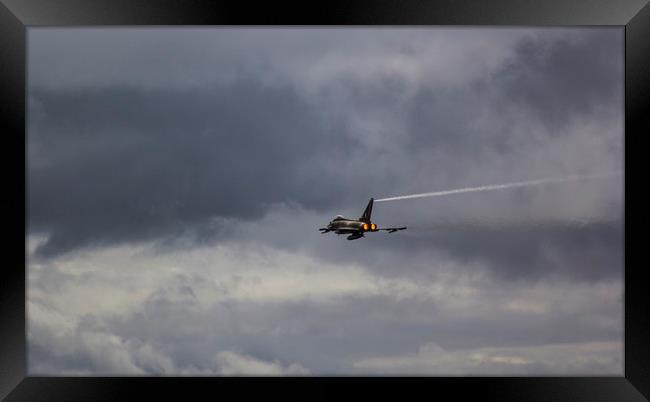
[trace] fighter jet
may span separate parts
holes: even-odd
[[[338,214],[325,228],[318,228],[323,233],[333,232],[339,235],[344,234],[350,234],[347,238],[349,240],[354,240],[364,237],[364,233],[369,232],[376,232],[384,229],[390,233],[406,229],[406,227],[390,228],[378,228],[376,224],[371,222],[371,216],[374,199],[371,198],[361,217],[356,220],[352,219],[348,219]]]

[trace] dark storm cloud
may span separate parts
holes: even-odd
[[[517,47],[517,56],[495,78],[494,86],[512,103],[520,103],[528,107],[537,118],[549,126],[551,132],[566,123],[577,115],[604,112],[608,113],[619,112],[622,105],[622,90],[623,60],[622,53],[623,32],[619,30],[611,30],[603,29],[592,32],[579,42],[573,41],[569,38],[554,40],[542,37],[524,39]]]
[[[382,226],[407,225],[409,230],[393,234],[377,233],[355,242],[316,230],[338,213],[357,218],[370,198],[620,170],[622,163],[622,29],[336,29],[177,29],[30,29],[28,158],[29,312],[29,373],[143,374],[304,373],[318,374],[408,372],[422,362],[444,359],[439,368],[424,364],[417,373],[484,373],[617,373],[622,330],[623,214],[622,176],[608,179],[375,204],[373,219]],[[478,367],[466,365],[478,351],[501,360]],[[571,345],[581,345],[580,356],[569,353]],[[512,356],[531,360],[524,368]],[[400,370],[400,359],[412,362]]]
[[[404,120],[410,141],[385,145],[395,154],[379,155],[349,124],[349,117],[333,114],[288,85],[267,86],[251,73],[233,83],[189,89],[79,88],[69,91],[33,88],[30,92],[29,177],[29,219],[31,230],[49,232],[51,238],[38,252],[44,255],[67,251],[80,246],[160,237],[186,230],[206,230],[204,223],[211,218],[260,219],[272,202],[294,202],[307,208],[333,211],[374,192],[420,190],[427,184],[415,177],[419,171],[449,178],[468,170],[475,175],[486,154],[508,155],[507,141],[522,134],[502,129],[502,124],[476,126],[473,118],[496,105],[524,104],[527,113],[555,126],[566,123],[567,116],[593,112],[595,104],[620,102],[620,61],[611,55],[620,35],[605,30],[587,35],[587,41],[548,40],[538,37],[523,40],[509,63],[494,75],[459,88],[431,89],[425,84],[410,98],[399,97],[407,83],[397,75],[385,76],[368,84],[343,75],[327,92],[352,107],[349,113],[381,121],[382,115],[397,121]],[[382,166],[372,163],[375,154]],[[498,117],[514,115],[511,110]],[[369,162],[350,164],[363,159]]]
[[[533,35],[522,39],[504,65],[487,76],[478,76],[463,85],[436,87],[424,80],[410,97],[406,77],[391,73],[366,82],[344,70],[315,96],[281,79],[270,86],[260,75],[245,70],[233,82],[181,89],[140,88],[132,85],[111,88],[83,86],[68,90],[35,86],[30,92],[29,179],[29,222],[31,231],[48,233],[51,237],[37,252],[42,255],[52,255],[84,246],[160,238],[193,232],[195,241],[231,236],[230,227],[242,221],[259,221],[274,203],[286,203],[326,213],[354,211],[350,207],[372,195],[384,195],[470,185],[479,185],[568,173],[545,159],[566,158],[555,150],[537,151],[547,145],[511,123],[522,117],[559,128],[548,132],[548,140],[559,139],[559,150],[584,142],[585,154],[567,153],[566,162],[581,169],[594,169],[596,163],[616,164],[623,156],[597,143],[600,134],[574,139],[568,131],[569,117],[602,120],[607,124],[620,118],[620,59],[612,56],[620,46],[620,33],[605,29],[560,36]],[[551,228],[531,222],[517,229],[497,223],[498,233],[489,225],[450,228],[432,233],[415,229],[423,222],[436,226],[442,216],[462,217],[469,210],[485,222],[485,217],[527,216],[536,219],[529,209],[560,210],[577,202],[575,194],[564,190],[563,197],[535,199],[535,191],[508,192],[506,197],[486,202],[488,209],[464,198],[436,201],[436,217],[421,202],[404,221],[415,231],[390,241],[392,253],[421,256],[432,248],[468,260],[482,258],[503,274],[537,276],[548,263],[548,250],[565,255],[570,266],[584,261],[569,258],[572,248],[609,258],[593,258],[597,267],[583,272],[586,276],[601,277],[620,255],[619,243],[611,241],[621,235],[620,226]],[[403,129],[378,142],[362,129],[367,122]],[[595,208],[602,195],[591,196],[574,208]],[[273,238],[255,231],[246,235],[267,243]],[[470,197],[480,203],[491,198],[477,194]],[[317,222],[299,222],[299,227],[321,225]],[[533,165],[528,162],[532,155],[543,162]],[[605,138],[616,139],[618,133],[605,133]],[[611,194],[612,186],[597,190]],[[385,240],[375,239],[381,249]]]
[[[550,277],[562,277],[565,281],[592,282],[621,278],[623,262],[623,226],[621,220],[553,220],[524,217],[516,219],[480,214],[475,219],[469,214],[470,208],[458,208],[457,215],[445,214],[444,210],[438,215],[427,217],[422,201],[419,205],[395,206],[388,211],[383,203],[375,212],[375,219],[381,226],[406,225],[408,230],[397,234],[380,233],[358,242],[345,241],[343,236],[328,236],[317,233],[305,233],[300,229],[306,225],[315,226],[327,220],[327,216],[304,215],[300,210],[274,211],[268,219],[240,228],[229,235],[227,242],[233,244],[254,240],[280,250],[305,252],[324,262],[338,264],[356,264],[367,267],[376,275],[391,278],[434,279],[444,265],[444,261],[451,260],[459,264],[454,269],[459,275],[486,270],[500,280],[535,282]],[[275,235],[278,227],[284,227],[283,236]],[[405,213],[403,209],[412,209],[412,214]],[[357,216],[353,211],[349,216]]]
[[[470,160],[490,150],[501,156],[519,152],[514,141],[531,135],[529,131],[518,132],[512,130],[513,120],[525,116],[531,123],[540,122],[548,127],[549,139],[560,136],[571,119],[593,118],[601,113],[605,118],[619,117],[622,110],[622,78],[623,74],[622,31],[603,29],[586,33],[578,31],[561,38],[538,35],[522,38],[511,57],[507,59],[503,66],[484,79],[469,82],[464,86],[447,89],[423,87],[414,97],[412,106],[407,109],[407,120],[411,146],[416,149],[428,146],[438,151],[433,155],[444,160],[444,168],[463,170],[463,166],[471,165]],[[490,124],[476,124],[486,111],[494,117]]]
[[[416,251],[421,250],[438,251],[456,260],[469,264],[479,262],[499,277],[514,280],[535,280],[554,275],[561,276],[569,280],[575,279],[597,281],[609,278],[620,278],[623,260],[622,228],[619,222],[579,224],[561,222],[536,224],[529,222],[521,224],[496,223],[489,225],[471,223],[465,224],[433,224],[426,228],[411,227],[411,233],[398,239],[391,239],[400,249]]]
[[[331,205],[335,194],[345,194],[348,185],[327,169],[328,165],[351,157],[355,144],[342,127],[324,120],[289,89],[265,88],[254,83],[246,83],[223,88],[213,87],[190,92],[154,90],[143,92],[126,89],[62,92],[32,91],[31,100],[38,105],[38,113],[32,122],[29,140],[29,223],[33,231],[49,231],[52,237],[40,252],[54,253],[97,242],[127,241],[160,236],[188,225],[198,225],[213,217],[224,216],[247,220],[260,218],[270,203],[296,201],[316,209]]]

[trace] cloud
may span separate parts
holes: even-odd
[[[615,57],[608,57],[619,47],[617,30],[495,30],[479,36],[471,31],[386,30],[375,40],[369,31],[315,31],[300,39],[288,31],[219,31],[178,31],[172,45],[197,35],[205,45],[222,51],[191,62],[217,72],[231,59],[250,68],[223,82],[206,77],[200,86],[176,85],[173,79],[185,69],[166,69],[169,49],[158,47],[170,33],[163,31],[135,30],[133,44],[120,51],[108,45],[124,34],[114,30],[91,30],[88,36],[116,52],[129,52],[130,57],[110,56],[114,63],[132,60],[119,68],[93,70],[92,85],[73,81],[84,75],[72,72],[89,66],[72,66],[74,60],[97,47],[74,46],[55,58],[43,45],[67,47],[68,30],[46,32],[36,29],[30,36],[32,50],[28,150],[28,204],[30,232],[50,234],[37,254],[46,256],[98,244],[146,240],[191,231],[204,233],[207,222],[260,220],[274,203],[294,203],[311,210],[332,211],[357,203],[371,195],[397,194],[621,169],[622,161],[622,76]],[[508,197],[484,204],[485,214],[506,211],[574,216],[581,213],[609,216],[623,209],[620,180],[612,185],[580,189],[582,197],[575,197],[575,191],[561,191],[550,197],[530,189],[530,200]],[[229,39],[251,45],[265,36],[257,63],[228,43]],[[282,38],[291,38],[288,50],[299,55],[299,68],[271,51]],[[144,85],[148,71],[162,71],[166,79],[153,86]],[[580,87],[569,97],[562,80],[568,77]],[[336,38],[342,35],[354,38],[341,48]],[[104,76],[119,71],[127,83]],[[311,34],[322,48],[315,54]],[[470,211],[466,199],[455,207]],[[550,108],[567,111],[560,119]],[[55,79],[57,74],[70,74],[70,80]],[[349,54],[363,54],[351,65]],[[591,74],[579,74],[587,63]],[[198,52],[194,44],[182,52]],[[147,56],[161,62],[154,68]],[[212,232],[225,230],[214,224]]]
[[[49,118],[33,124],[30,138],[29,219],[31,230],[52,233],[39,252],[48,255],[86,245],[145,239],[184,230],[220,216],[244,220],[259,219],[270,203],[297,199],[316,208],[346,189],[346,183],[337,184],[336,176],[322,171],[331,152],[336,159],[348,157],[349,142],[325,123],[289,90],[267,90],[245,84],[224,91],[212,88],[189,94],[169,92],[143,93],[117,89],[62,95],[32,94],[50,107],[47,111]],[[312,184],[318,178],[333,184],[319,189]],[[66,111],[76,109],[75,117],[67,115]]]
[[[30,316],[29,349],[31,361],[30,372],[35,374],[56,375],[124,375],[167,374],[178,373],[180,369],[175,367],[171,359],[149,345],[136,339],[127,339],[101,329],[92,328],[92,323],[85,322],[82,317],[67,315],[62,324],[61,313],[38,303],[30,303],[28,307]]]
[[[499,280],[483,271],[478,263],[465,266],[453,260],[436,259],[427,278],[408,275],[390,278],[370,266],[321,262],[304,252],[288,252],[270,247],[235,244],[162,252],[155,244],[102,248],[68,255],[30,266],[28,307],[30,350],[30,372],[42,374],[68,373],[195,374],[247,372],[246,366],[267,374],[283,368],[284,372],[298,374],[298,366],[314,374],[359,373],[352,361],[388,353],[405,354],[413,344],[427,343],[434,332],[441,346],[450,349],[517,347],[522,350],[550,343],[620,342],[622,338],[622,282],[609,279],[593,283],[565,282],[562,277],[529,284]],[[473,373],[469,365],[464,373]]]
[[[554,40],[542,37],[526,38],[517,45],[517,55],[499,74],[496,85],[498,90],[508,94],[509,102],[523,104],[539,115],[539,120],[553,129],[557,129],[571,120],[577,114],[591,113],[602,110],[606,112],[614,105],[622,104],[623,91],[620,85],[620,80],[623,74],[623,57],[613,57],[609,50],[622,48],[623,37],[620,31],[615,33],[611,31],[602,30],[593,32],[578,43],[566,39]]]
[[[298,364],[291,364],[285,367],[281,364],[277,362],[267,362],[244,355],[241,355],[230,351],[218,352],[216,359],[220,373],[224,375],[304,375],[310,373],[306,369]]]
[[[373,217],[381,226],[406,225],[408,230],[394,234],[380,233],[352,242],[316,231],[336,213],[357,218],[369,198],[564,176],[621,172],[623,155],[622,28],[520,29],[83,29],[32,28],[29,32],[29,99],[27,187],[30,373],[228,374],[258,372],[283,374],[384,372],[393,368],[437,372],[444,368],[422,362],[431,351],[412,352],[433,340],[453,372],[613,373],[622,336],[623,177],[375,205]],[[558,345],[573,345],[588,361]]]
[[[586,342],[584,343],[552,344],[521,348],[517,347],[501,348],[483,348],[460,350],[447,350],[434,343],[428,343],[421,346],[416,353],[399,356],[376,357],[360,360],[354,364],[358,369],[379,374],[408,375],[461,375],[469,372],[476,375],[503,376],[539,375],[546,376],[581,375],[623,375],[622,342]]]
[[[102,330],[92,329],[82,320],[72,332],[56,332],[57,328],[44,325],[40,320],[44,313],[39,305],[32,305],[32,313],[35,317],[32,323],[32,329],[30,340],[30,355],[35,363],[30,366],[30,373],[37,375],[172,375],[291,375],[304,375],[310,372],[303,367],[294,363],[285,366],[276,361],[268,362],[249,356],[227,351],[217,352],[212,365],[200,369],[193,365],[180,367],[160,348],[135,338],[125,338]]]
[[[381,76],[403,77],[414,86],[425,77],[443,86],[462,84],[473,77],[480,76],[485,70],[498,67],[511,53],[513,45],[521,39],[535,34],[538,30],[522,29],[499,29],[485,30],[478,36],[472,30],[452,28],[336,28],[254,28],[233,28],[128,28],[80,28],[55,29],[31,28],[29,34],[29,74],[34,78],[29,82],[34,86],[53,89],[124,86],[153,89],[168,88],[196,88],[208,85],[227,85],[243,76],[257,75],[265,85],[273,86],[286,81],[314,92],[325,90],[343,77],[370,82]],[[572,30],[555,29],[556,33],[542,30],[544,34],[553,36],[580,33]]]

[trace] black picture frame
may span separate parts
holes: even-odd
[[[647,213],[648,197],[632,183],[644,183],[643,136],[650,133],[650,126],[643,113],[649,111],[650,84],[650,5],[644,0],[609,1],[605,0],[569,1],[485,0],[403,1],[394,0],[336,1],[296,4],[257,1],[254,5],[236,1],[176,0],[140,1],[116,0],[0,0],[0,27],[1,123],[4,148],[3,171],[8,173],[8,190],[1,199],[10,235],[5,242],[5,254],[10,257],[4,267],[0,284],[0,396],[8,400],[103,400],[160,399],[198,399],[199,395],[214,399],[230,390],[240,397],[255,392],[265,395],[339,398],[342,394],[335,385],[355,385],[357,396],[368,396],[368,392],[403,398],[410,391],[424,391],[428,397],[452,393],[455,399],[471,397],[494,400],[643,401],[650,397],[650,299],[644,295],[646,265],[641,254],[644,238],[638,234],[649,222]],[[625,26],[625,376],[615,377],[499,377],[337,378],[257,378],[253,387],[251,378],[105,377],[36,377],[27,375],[25,296],[26,255],[25,250],[27,216],[25,208],[26,186],[25,133],[26,81],[26,28],[40,26],[153,25],[458,25],[559,26],[603,25]],[[294,389],[295,385],[308,386],[312,389],[304,394],[280,394],[280,387]]]

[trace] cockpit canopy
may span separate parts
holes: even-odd
[[[334,217],[332,221],[336,221],[345,220],[346,218],[341,215],[336,215],[338,216]]]

